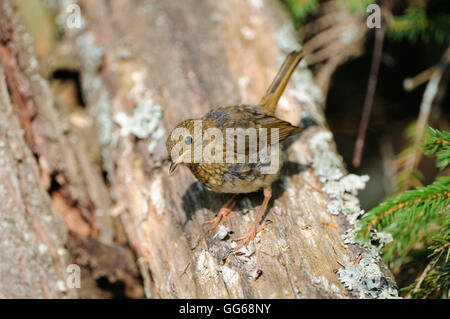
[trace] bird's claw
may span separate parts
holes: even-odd
[[[242,237],[232,240],[235,242],[242,241],[242,243],[240,245],[233,249],[233,251],[237,251],[248,244],[249,243],[255,238],[256,234],[266,228],[267,226],[268,225],[264,224],[257,228],[257,225],[254,225],[248,234]]]
[[[221,221],[226,219],[227,215],[229,215],[231,211],[232,211],[236,204],[236,202],[233,202],[229,207],[225,206],[221,208],[217,216],[213,219],[205,222],[203,225],[208,224],[213,224],[209,230],[209,233],[213,231],[220,223]]]

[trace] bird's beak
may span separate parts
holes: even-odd
[[[172,175],[175,171],[179,164],[180,163],[175,162],[171,162],[169,168],[169,175]]]
[[[172,175],[178,166],[184,162],[183,158],[190,155],[190,152],[186,152],[184,153],[175,160],[177,161],[171,161],[169,168],[169,175]]]

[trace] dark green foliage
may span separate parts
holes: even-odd
[[[407,5],[406,9],[398,15],[394,14],[387,21],[386,30],[389,37],[394,40],[399,40],[406,39],[411,42],[421,41],[425,43],[429,43],[433,41],[440,44],[450,41],[450,14],[445,12],[432,13],[432,14],[427,13],[427,6],[431,1],[417,1],[394,1],[394,4],[400,5],[406,3]],[[298,27],[308,16],[316,11],[321,3],[317,0],[283,0],[293,16],[295,24]],[[370,4],[381,3],[374,0],[334,0],[341,3],[353,13],[359,12],[368,15],[367,8]]]
[[[417,242],[424,240],[425,238],[438,232],[439,226],[444,224],[447,218],[448,222],[448,207],[450,204],[450,177],[440,177],[433,184],[407,191],[400,195],[388,199],[368,212],[361,221],[362,236],[368,240],[370,234],[369,230],[372,228],[382,231],[391,233],[395,241],[387,247],[387,251],[385,255],[386,260],[392,261],[396,258],[403,259]]]
[[[434,129],[430,127],[428,130],[430,137],[428,137],[423,145],[425,149],[425,155],[432,155],[436,154],[437,162],[437,166],[441,171],[450,164],[450,133],[443,131],[442,132]]]
[[[315,13],[319,6],[320,5],[319,0],[283,0],[289,10],[292,14],[294,18],[295,25],[298,27],[306,18],[309,14]],[[373,0],[335,0],[340,2],[352,12],[366,12],[367,6],[377,1]]]
[[[293,15],[296,26],[298,26],[308,15],[316,10],[318,5],[318,0],[284,0],[288,8],[292,14]]]
[[[373,4],[377,2],[374,0],[338,0],[353,13],[357,12],[361,12],[366,13],[367,9],[367,7],[371,4]]]
[[[435,238],[432,246],[429,247],[432,253],[429,257],[432,259],[425,269],[421,277],[409,286],[402,289],[404,291],[409,291],[412,298],[423,298],[434,297],[449,298],[450,281],[450,236],[448,231],[446,236]]]
[[[431,185],[419,187],[390,198],[368,212],[360,221],[359,238],[367,241],[370,237],[371,229],[390,233],[393,237],[393,241],[385,247],[384,259],[389,262],[403,263],[415,245],[420,244],[432,250],[431,259],[422,276],[403,290],[410,291],[410,297],[419,298],[434,296],[448,296],[450,269],[449,263],[450,245],[450,215],[449,211],[450,203],[450,176],[444,176],[436,179]],[[437,166],[442,170],[448,166],[450,159],[450,133],[429,128],[423,146],[426,155],[437,155]]]
[[[425,8],[415,4],[407,8],[404,15],[396,16],[389,22],[387,30],[390,37],[396,40],[405,38],[412,42],[420,40],[426,43],[431,41],[435,41],[439,43],[443,43],[450,40],[450,15],[446,13],[439,13],[432,16],[427,15]]]

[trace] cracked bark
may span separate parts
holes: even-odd
[[[65,254],[64,244],[67,238],[67,230],[63,220],[52,207],[50,198],[41,184],[38,167],[33,155],[25,143],[24,135],[14,111],[7,88],[3,67],[0,66],[0,197],[1,201],[0,214],[0,298],[38,298],[43,297],[60,298],[65,296],[76,297],[75,291],[66,291],[65,285],[67,275],[65,265],[67,260]]]
[[[146,98],[163,107],[164,113],[157,126],[167,131],[181,120],[200,116],[215,106],[254,103],[260,99],[276,72],[279,63],[295,41],[283,22],[290,20],[277,1],[139,1],[79,1],[87,27],[74,32],[67,29],[65,40],[77,47],[80,58],[79,68],[86,107],[84,116],[96,122],[100,147],[89,132],[80,132],[69,124],[67,133],[64,129],[65,109],[55,111],[55,104],[64,107],[54,92],[39,86],[29,92],[29,99],[36,102],[33,115],[24,118],[23,129],[31,121],[28,146],[22,142],[22,148],[31,147],[38,160],[41,178],[35,180],[43,200],[56,220],[61,220],[52,208],[45,190],[50,188],[52,178],[62,181],[57,191],[51,192],[53,204],[64,217],[69,230],[69,250],[83,267],[86,290],[79,292],[88,296],[105,296],[95,290],[93,280],[105,275],[112,281],[123,280],[128,288],[128,296],[140,296],[136,276],[124,238],[118,243],[121,233],[117,218],[121,220],[131,246],[138,256],[137,261],[147,296],[166,298],[341,298],[356,296],[341,284],[335,271],[344,262],[357,257],[363,250],[355,245],[343,245],[341,234],[352,227],[343,215],[334,216],[327,212],[328,200],[314,171],[306,166],[315,160],[309,141],[319,132],[327,131],[320,100],[306,72],[297,72],[276,111],[280,117],[298,125],[302,112],[309,113],[323,125],[319,128],[312,128],[292,143],[287,154],[288,162],[279,181],[274,184],[274,197],[264,218],[270,226],[260,234],[245,255],[231,253],[232,239],[248,232],[262,199],[261,193],[239,197],[237,208],[229,215],[225,225],[233,232],[221,240],[202,223],[212,218],[229,196],[211,193],[201,188],[187,169],[180,169],[174,177],[167,176],[167,156],[164,144],[166,136],[153,139],[156,145],[151,155],[147,150],[152,138],[139,139],[122,131],[113,121],[121,113],[130,114]],[[61,223],[48,233],[60,232],[60,240],[53,243],[58,247],[67,242],[67,228]],[[102,181],[100,162],[87,151],[91,146],[101,155],[109,183]],[[70,147],[69,134],[74,134],[81,140],[80,144]],[[29,56],[23,56],[24,65],[30,64]],[[328,152],[337,153],[332,142]],[[20,101],[11,106],[17,111]],[[30,81],[31,88],[37,83],[41,81]],[[3,28],[2,35],[11,31]],[[33,75],[25,72],[27,80]]]
[[[103,277],[113,283],[119,281],[125,282],[126,294],[130,297],[142,297],[142,289],[132,250],[126,247],[127,241],[117,218],[113,218],[106,213],[111,207],[111,197],[103,179],[100,162],[95,160],[97,146],[89,132],[72,124],[71,118],[76,114],[81,117],[81,111],[74,112],[64,98],[61,90],[53,89],[48,81],[39,74],[39,62],[33,49],[32,39],[25,31],[20,16],[11,1],[0,1],[0,60],[1,90],[0,141],[1,145],[0,186],[1,194],[0,217],[1,222],[0,277],[0,296],[8,298],[110,297],[109,292],[100,290],[95,281]],[[70,289],[66,284],[67,276],[73,273],[66,271],[66,265],[76,263],[81,266],[82,289]]]
[[[122,206],[121,215],[128,233],[139,256],[149,295],[164,298],[319,298],[354,297],[340,282],[335,272],[341,263],[357,256],[362,250],[356,246],[343,244],[340,235],[352,227],[342,215],[336,217],[327,213],[327,198],[321,190],[320,183],[312,170],[302,168],[314,159],[307,144],[312,135],[325,128],[311,130],[292,144],[288,152],[289,163],[274,188],[274,198],[265,218],[271,225],[262,232],[247,255],[231,254],[231,239],[248,231],[262,199],[260,194],[241,196],[237,208],[228,218],[226,224],[233,233],[221,241],[202,224],[211,219],[228,197],[209,192],[201,188],[187,169],[181,169],[174,178],[168,176],[164,138],[157,140],[157,147],[151,156],[145,149],[151,138],[137,139],[132,136],[119,136],[112,152],[114,167],[112,186]],[[261,7],[246,1],[182,1],[144,1],[139,3],[127,2],[81,1],[90,34],[95,34],[95,43],[103,48],[105,53],[100,75],[108,89],[112,117],[121,112],[130,114],[139,101],[131,92],[138,86],[145,88],[156,104],[163,106],[164,115],[159,124],[167,131],[182,119],[199,117],[215,106],[257,102],[275,74],[282,54],[278,46],[289,40],[281,38],[282,21],[289,19],[275,1],[263,1]],[[325,123],[321,105],[309,91],[293,90],[291,85],[277,111],[279,116],[297,125],[302,111]],[[297,85],[309,85],[307,80],[299,79]],[[88,103],[96,104],[95,98]]]

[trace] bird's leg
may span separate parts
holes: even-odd
[[[242,242],[239,246],[234,249],[234,252],[238,250],[249,243],[249,242],[253,240],[258,232],[263,230],[266,226],[265,224],[258,227],[258,225],[262,218],[268,203],[272,196],[272,191],[271,187],[267,187],[269,188],[264,188],[264,199],[259,211],[257,218],[254,225],[253,226],[248,234],[235,240],[236,241],[242,241]]]
[[[237,195],[238,194],[233,194],[233,195],[221,208],[218,214],[215,219],[206,222],[203,224],[213,224],[210,229],[209,232],[213,231],[220,223],[222,219],[225,220],[226,216],[232,211],[236,204],[234,200]]]

